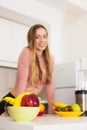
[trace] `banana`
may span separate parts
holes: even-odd
[[[67,106],[69,105],[61,102],[57,102],[53,100],[52,99],[52,104],[53,102],[54,107],[58,107],[62,108]]]
[[[6,102],[11,104],[12,105],[16,104],[15,103],[15,100],[17,100],[11,97],[6,97],[1,100],[2,101],[6,101]]]
[[[32,93],[30,92],[25,92],[21,94],[17,97],[16,98],[8,97],[3,98],[2,101],[6,101],[7,102],[14,106],[20,106],[21,104],[21,100],[24,95],[28,95]]]
[[[64,103],[59,102],[55,103],[56,108],[57,107],[62,107],[60,108],[64,107],[68,106],[66,105],[69,105]]]

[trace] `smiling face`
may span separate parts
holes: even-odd
[[[46,48],[48,44],[48,36],[46,30],[43,28],[39,28],[36,30],[35,37],[35,42],[36,50],[39,55],[42,55],[42,53]]]

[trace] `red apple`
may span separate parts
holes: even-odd
[[[24,95],[22,98],[21,102],[21,106],[26,106],[35,107],[39,106],[39,100],[37,95],[33,94],[28,94],[30,95]]]

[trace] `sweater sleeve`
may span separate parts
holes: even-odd
[[[18,62],[18,66],[16,80],[15,87],[16,89],[15,96],[17,96],[23,92],[25,92],[26,87],[28,78],[29,76],[29,72],[30,58],[30,50],[28,48],[24,48],[19,57]]]
[[[50,109],[50,113],[53,113],[52,106],[53,106],[52,101],[53,100],[55,99],[55,91],[54,78],[54,60],[52,56],[53,71],[52,69],[52,82],[49,84],[47,84],[45,90],[46,88],[46,95],[48,102],[49,107]]]

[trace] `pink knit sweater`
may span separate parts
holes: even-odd
[[[31,71],[31,65],[33,58],[32,52],[28,49],[30,48],[24,48],[19,57],[18,63],[18,67],[16,79],[15,90],[16,88],[16,95],[14,96],[18,96],[21,92],[22,93],[26,91],[30,91],[35,93],[38,94],[42,91],[43,87],[45,87],[46,96],[50,107],[52,105],[51,100],[53,100],[55,97],[55,93],[54,83],[53,79],[51,84],[46,84],[44,83],[46,76],[45,64],[44,63],[43,57],[38,57],[39,59],[40,65],[42,72],[42,79],[40,83],[36,86],[34,87],[32,86],[30,81]],[[52,56],[51,55],[52,64],[54,64],[54,61]]]

